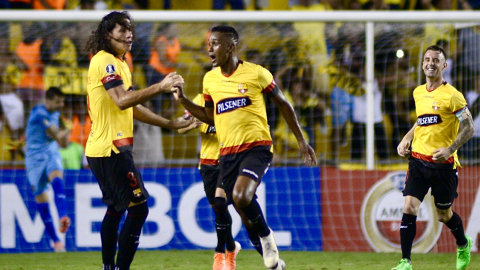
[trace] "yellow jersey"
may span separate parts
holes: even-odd
[[[271,73],[266,69],[259,65],[243,61],[239,61],[237,68],[232,74],[226,76],[221,73],[221,69],[217,68],[208,72],[204,77],[203,86],[203,91],[205,102],[205,107],[214,107],[214,121],[219,142],[220,148],[220,156],[242,152],[257,146],[263,145],[272,146],[272,140],[267,121],[264,93],[268,95],[276,95],[278,89]]]
[[[219,165],[219,145],[217,137],[216,132],[215,126],[211,126],[203,122],[199,128],[201,139],[200,162],[201,165]],[[198,94],[193,100],[194,103],[200,106],[205,106],[205,101],[202,94]]]
[[[414,91],[413,96],[415,101],[417,118],[417,126],[414,131],[414,139],[412,145],[412,157],[433,163],[439,163],[432,160],[434,150],[444,147],[448,147],[453,143],[457,136],[460,122],[456,114],[467,108],[467,103],[462,93],[446,82],[437,88],[429,91],[425,85],[418,86]],[[453,168],[460,166],[456,150],[449,159],[443,163],[454,165]]]
[[[88,72],[87,93],[88,110],[92,123],[91,131],[86,146],[86,156],[91,157],[106,157],[110,156],[112,151],[116,153],[128,151],[132,151],[133,145],[133,108],[129,108],[121,111],[107,92],[110,89],[119,85],[124,85],[127,91],[132,90],[132,77],[127,62],[118,58],[113,55],[102,50],[95,55],[91,60]]]

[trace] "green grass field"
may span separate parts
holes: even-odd
[[[286,261],[288,270],[345,270],[349,269],[362,270],[389,270],[394,267],[401,257],[399,253],[370,253],[336,252],[293,252],[281,251],[280,255]],[[70,252],[61,254],[51,253],[0,254],[0,269],[14,270],[19,269],[36,269],[47,270],[51,269],[86,270],[101,270],[101,252]],[[138,251],[131,268],[133,270],[148,270],[152,269],[165,270],[175,269],[204,270],[212,269],[213,251],[180,251],[176,250],[168,251],[142,251]],[[455,254],[443,254],[431,253],[429,254],[413,254],[413,270],[455,270]],[[257,270],[264,269],[262,259],[254,250],[242,250],[237,259],[237,270]],[[480,253],[473,254],[468,270],[480,270]]]

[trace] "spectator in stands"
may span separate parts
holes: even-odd
[[[154,28],[154,22],[141,22],[137,24],[137,33],[138,37],[133,43],[131,52],[134,66],[135,66],[135,71],[144,73],[143,76],[145,76],[145,69],[148,62],[150,58],[151,52],[151,42],[152,32]],[[133,10],[149,10],[149,0],[135,0],[133,6]],[[143,88],[147,85],[143,85],[139,88]],[[135,80],[137,85],[139,80]]]
[[[8,0],[11,8],[14,9],[32,9],[32,0]]]
[[[27,116],[33,107],[44,100],[45,96],[44,80],[43,79],[44,63],[48,61],[48,45],[44,42],[45,26],[41,23],[34,23],[27,27],[24,32],[24,39],[17,47],[16,54],[20,60],[24,63],[26,68],[22,70],[22,78],[17,87],[17,93],[24,103]]]
[[[8,28],[8,24],[5,24],[0,30],[0,111],[1,109],[0,118],[0,130],[5,130],[6,137],[4,141],[5,147],[9,148],[0,159],[11,161],[15,161],[20,156],[23,139],[25,125],[24,112],[24,105],[20,98],[15,94],[14,90],[20,79],[21,73],[19,66],[23,65],[23,62],[18,59],[8,48],[9,41]],[[8,157],[4,155],[8,153]]]
[[[294,22],[293,25],[303,43],[299,46],[304,46],[304,49],[306,57],[313,66],[314,73],[312,78],[314,87],[317,89],[324,90],[325,78],[325,71],[328,64],[329,58],[326,36],[325,33],[326,23],[322,22]],[[314,0],[299,0],[299,5],[292,6],[291,10],[296,12],[307,11],[325,11],[332,8],[324,2],[314,3]]]
[[[244,1],[242,0],[213,0],[212,6],[213,10],[222,10],[226,9],[226,5],[228,4],[232,10],[244,10],[245,8]]]
[[[453,79],[453,75],[454,59],[452,58],[455,58],[456,54],[449,54],[448,58],[446,60],[447,66],[444,71],[443,76],[444,80],[450,84],[454,86],[456,84]],[[446,52],[450,52],[450,45],[448,41],[444,39],[440,39],[439,41],[438,39],[435,45],[442,47]]]
[[[26,130],[26,157],[25,161],[27,177],[34,193],[38,211],[45,225],[47,234],[54,243],[54,252],[65,252],[65,246],[59,239],[52,221],[49,205],[49,200],[47,192],[49,182],[54,190],[54,199],[60,221],[59,231],[64,234],[70,225],[70,219],[67,215],[66,200],[63,178],[63,170],[61,157],[57,147],[66,147],[70,130],[61,127],[60,112],[64,105],[64,95],[60,88],[52,87],[47,90],[45,103],[34,107],[29,117]]]
[[[366,141],[367,109],[366,94],[359,96],[353,96],[352,123],[353,125],[351,137],[351,160],[359,160],[364,158]],[[389,154],[388,143],[383,123],[382,100],[382,93],[380,90],[377,79],[375,79],[373,84],[374,98],[373,106],[375,142],[376,153],[381,160],[385,160],[389,158]],[[363,46],[353,47],[351,59],[351,72],[359,76],[363,89],[366,89],[364,61],[365,57],[364,52],[365,50]]]
[[[53,10],[51,9],[57,10],[61,10],[65,9],[67,4],[66,0],[32,0],[32,5],[33,9],[40,10]]]
[[[168,74],[184,66],[178,62],[179,56],[181,52],[181,45],[177,36],[178,32],[177,25],[173,23],[163,23],[157,28],[154,42],[152,48],[149,61],[145,71],[147,79],[147,85],[152,85],[159,82]],[[176,106],[172,96],[170,93],[166,93],[160,95],[152,100],[155,112],[159,113],[167,119],[171,119],[174,114]]]
[[[86,109],[86,98],[82,95],[66,95],[66,104],[62,118],[65,125],[71,132],[69,137],[67,146],[59,149],[62,159],[64,169],[71,169],[76,170],[88,167],[88,163],[85,154],[85,147],[91,127],[91,122]]]

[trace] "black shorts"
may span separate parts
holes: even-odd
[[[436,207],[444,210],[450,208],[453,204],[454,199],[457,198],[458,176],[456,169],[447,169],[427,168],[421,161],[414,158],[411,158],[409,162],[409,168],[403,194],[405,196],[409,195],[421,200],[422,202],[430,187],[431,189],[431,194],[434,198],[435,204]]]
[[[220,165],[220,187],[224,189],[227,195],[227,200],[230,204],[232,201],[232,192],[238,176],[242,175],[254,180],[260,184],[262,178],[268,169],[272,160],[273,156],[272,152],[270,150],[271,146],[258,146],[239,153],[229,155],[221,156],[219,161]]]
[[[215,195],[217,187],[220,185],[219,176],[219,166],[217,165],[201,165],[200,168],[200,173],[203,181],[205,193],[210,205],[214,205]]]
[[[114,206],[116,211],[120,212],[126,209],[131,202],[141,202],[147,199],[149,195],[144,186],[142,178],[138,170],[135,166],[133,161],[132,152],[122,152],[118,154],[112,153],[111,157],[87,157],[88,162],[91,169],[98,182],[102,192],[102,202],[110,206]]]

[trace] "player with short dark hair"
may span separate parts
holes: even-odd
[[[50,87],[46,92],[46,98],[45,103],[35,106],[32,110],[29,117],[26,129],[26,154],[25,163],[29,182],[34,193],[38,211],[45,225],[46,232],[54,243],[54,252],[65,252],[65,247],[57,235],[49,208],[49,200],[47,192],[48,188],[48,183],[50,183],[54,192],[54,199],[60,220],[59,232],[65,233],[70,225],[71,221],[67,214],[65,189],[64,189],[62,159],[57,146],[66,147],[70,131],[61,127],[60,121],[60,111],[64,105],[64,94],[59,87]]]
[[[261,242],[265,267],[272,269],[285,269],[285,263],[279,257],[278,251],[272,231],[267,224],[256,198],[255,192],[270,164],[273,156],[273,145],[267,121],[264,93],[274,101],[296,138],[305,164],[310,165],[316,164],[316,158],[314,150],[309,146],[302,133],[293,108],[276,84],[271,73],[266,69],[259,65],[239,60],[237,56],[237,45],[239,37],[235,29],[229,26],[217,26],[212,28],[209,40],[209,54],[214,68],[205,75],[203,83],[203,93],[205,100],[205,107],[198,106],[184,96],[182,87],[172,88],[175,96],[190,113],[201,121],[215,126],[220,146],[220,157],[219,162],[221,187],[225,193],[221,195],[229,203],[233,203],[238,212],[250,222]],[[242,222],[247,226],[243,217]]]
[[[142,90],[133,91],[132,76],[125,58],[125,54],[130,51],[135,34],[135,28],[127,12],[118,12],[114,11],[103,17],[97,28],[90,37],[87,46],[94,55],[91,60],[88,73],[87,92],[88,111],[92,121],[92,129],[86,145],[86,154],[89,165],[99,184],[103,196],[102,200],[108,207],[101,228],[103,270],[116,269],[129,269],[139,244],[139,238],[148,213],[148,207],[146,201],[149,195],[145,187],[140,174],[134,163],[132,154],[133,142],[133,119],[153,125],[173,129],[185,127],[191,124],[191,120],[181,118],[171,121],[155,114],[140,104],[163,92],[169,92],[173,86],[180,87],[184,84],[183,78],[175,73],[169,74],[160,82]],[[119,236],[117,233],[121,219],[126,211],[127,215]],[[118,254],[115,262],[117,244],[118,242]]]
[[[411,257],[412,244],[416,234],[416,220],[420,205],[429,189],[434,198],[438,220],[443,223],[449,228],[456,240],[457,248],[457,259],[456,268],[462,270],[466,268],[470,261],[470,251],[472,244],[472,239],[465,235],[462,220],[458,214],[452,211],[453,200],[457,197],[458,175],[457,169],[460,165],[457,154],[457,150],[474,135],[473,121],[464,97],[460,92],[443,80],[443,72],[447,66],[445,51],[436,44],[427,48],[423,56],[423,70],[426,77],[426,84],[418,86],[413,93],[416,107],[417,121],[408,133],[404,137],[397,148],[398,154],[403,157],[410,155],[409,167],[404,191],[405,201],[400,229],[402,258],[398,265],[391,270],[412,270]]]

